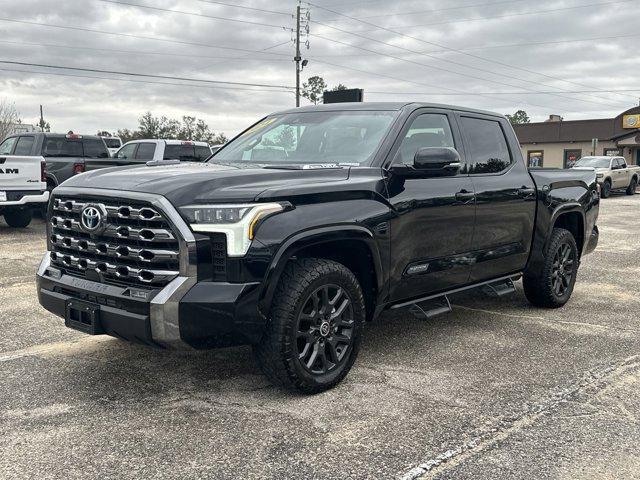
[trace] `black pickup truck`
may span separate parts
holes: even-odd
[[[478,287],[495,296],[514,291],[513,282],[522,277],[527,298],[538,307],[556,308],[570,299],[581,259],[596,247],[598,239],[597,219],[600,199],[594,171],[526,169],[515,134],[507,120],[500,115],[450,106],[410,103],[328,104],[286,111],[265,117],[224,146],[207,164],[156,162],[145,167],[107,169],[78,175],[54,191],[48,214],[48,250],[37,272],[39,301],[46,309],[64,318],[67,326],[92,334],[103,334],[165,348],[212,348],[250,343],[265,374],[277,385],[310,393],[326,390],[343,379],[355,361],[366,322],[376,319],[384,310],[404,307],[423,318],[450,310],[448,294]]]

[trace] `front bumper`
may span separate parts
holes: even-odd
[[[51,266],[48,251],[40,264],[37,275],[37,290],[40,303],[44,308],[64,319],[68,300],[81,300],[99,305],[101,330],[106,334],[133,342],[173,349],[213,348],[256,343],[261,337],[266,321],[258,312],[259,283],[235,284],[215,282],[198,282],[192,277],[177,277],[164,288],[156,291],[149,291],[146,298],[132,297],[132,288],[103,284],[64,274]]]
[[[7,207],[24,206],[32,204],[42,204],[48,202],[50,193],[49,191],[45,191],[41,193],[31,193],[22,195],[16,200],[12,200],[0,202],[0,208]]]

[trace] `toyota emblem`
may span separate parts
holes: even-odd
[[[103,214],[100,209],[95,206],[87,206],[82,210],[81,217],[81,225],[84,230],[88,232],[93,233],[97,231],[102,225],[103,221]]]

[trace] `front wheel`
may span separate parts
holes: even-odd
[[[634,178],[632,178],[630,183],[626,191],[626,194],[629,195],[635,195],[637,186],[637,180],[634,176]]]
[[[601,189],[601,197],[604,198],[609,198],[611,194],[611,191],[612,187],[611,183],[608,179],[607,181],[603,182]]]
[[[5,211],[4,216],[5,221],[10,227],[17,228],[25,228],[31,223],[32,217],[32,212],[27,209],[22,210],[15,210]]]
[[[354,274],[346,267],[338,262],[322,259],[300,259],[287,266],[279,282],[271,309],[271,315],[263,338],[254,348],[254,353],[263,372],[275,385],[305,393],[318,393],[336,386],[349,372],[358,354],[365,317],[365,308],[362,290]]]
[[[578,251],[574,236],[567,230],[560,228],[554,228],[550,240],[549,245],[545,253],[545,259],[542,271],[539,275],[524,274],[523,285],[526,297],[533,305],[548,308],[558,308],[564,306],[568,301],[574,289],[579,263]]]

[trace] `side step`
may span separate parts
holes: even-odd
[[[513,293],[516,291],[514,283],[512,279],[508,278],[495,282],[486,284],[482,287],[482,291],[488,296],[493,297],[502,297],[509,294]]]
[[[413,304],[409,310],[415,318],[422,319],[429,319],[441,314],[452,312],[452,308],[448,298],[445,294],[444,296],[439,297]]]

